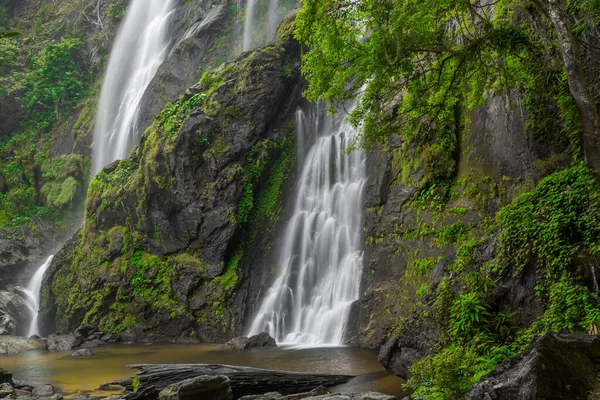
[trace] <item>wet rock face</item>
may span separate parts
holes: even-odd
[[[456,248],[452,242],[440,244],[431,234],[421,235],[421,227],[425,225],[438,233],[455,224],[467,226],[480,223],[483,219],[494,215],[516,192],[517,185],[528,179],[537,179],[535,163],[557,152],[545,139],[526,134],[524,124],[526,113],[517,94],[501,97],[491,97],[486,105],[465,114],[466,125],[458,128],[462,131],[458,138],[455,159],[456,164],[454,181],[476,182],[478,189],[490,183],[506,190],[504,194],[485,194],[494,204],[485,209],[474,200],[462,195],[447,201],[446,209],[459,208],[461,215],[443,214],[417,204],[422,188],[425,171],[420,164],[411,164],[413,159],[419,160],[419,156],[404,148],[401,137],[390,137],[386,144],[367,153],[368,182],[366,191],[365,252],[360,298],[353,307],[346,336],[349,343],[369,348],[378,348],[386,343],[395,324],[401,321],[413,321],[391,336],[406,333],[404,340],[410,340],[410,345],[400,347],[421,352],[434,346],[440,328],[426,302],[434,300],[437,287],[444,279],[446,267],[456,260]],[[517,278],[507,278],[495,288],[496,305],[503,310],[519,310],[519,318],[525,323],[533,321],[540,314],[540,306],[534,293],[535,273],[535,269],[523,271]],[[483,263],[495,257],[497,231],[486,237],[486,244],[477,252],[478,260]],[[433,268],[426,278],[417,275],[409,269],[414,259],[435,259]],[[399,372],[393,361],[389,368],[397,373],[406,374],[406,363]]]
[[[466,393],[465,400],[491,400],[512,399],[533,400],[546,398],[559,400],[596,398],[600,393],[598,388],[597,373],[600,363],[600,337],[580,334],[563,335],[559,334],[550,334],[534,341],[526,351],[506,361],[494,371],[485,376]]]
[[[216,66],[220,63],[216,60],[227,60],[233,55],[235,39],[241,34],[242,25],[235,14],[231,12],[231,8],[237,6],[236,1],[226,1],[219,4],[209,0],[188,3],[176,9],[172,21],[172,48],[148,88],[140,107],[140,115],[138,126],[143,130],[150,125],[166,103],[175,101],[183,91],[198,81],[209,65]]]
[[[124,332],[132,339],[169,340],[224,342],[239,333],[247,315],[247,297],[256,293],[253,279],[259,281],[266,269],[244,261],[256,254],[265,255],[264,247],[258,248],[251,244],[255,237],[250,232],[262,232],[268,230],[262,225],[277,220],[281,181],[269,194],[274,212],[250,219],[243,207],[253,207],[271,180],[273,168],[280,168],[286,142],[293,144],[293,118],[305,84],[299,74],[300,48],[288,33],[272,45],[244,55],[216,71],[214,76],[191,87],[177,104],[168,106],[145,134],[140,145],[127,160],[109,165],[92,184],[87,200],[86,223],[77,235],[60,250],[47,273],[42,296],[42,309],[47,331],[72,331],[83,322],[97,325],[105,331]],[[72,294],[68,300],[62,293],[68,287]],[[168,112],[180,112],[176,119],[170,119]]]
[[[20,293],[19,288],[14,289],[10,284],[7,288],[12,291],[0,291],[0,335],[15,335],[23,333],[27,330],[27,326],[31,316],[25,298],[18,293]]]
[[[410,343],[406,343],[396,336],[388,341],[385,345],[381,347],[378,357],[378,362],[395,375],[405,379],[409,379],[411,375],[408,368],[415,362],[429,354],[428,349],[417,349],[410,347]]]

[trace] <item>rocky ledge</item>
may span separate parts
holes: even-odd
[[[32,385],[22,381],[14,380],[11,373],[0,368],[0,399],[11,400],[32,400],[41,398],[45,400],[65,400],[62,394],[55,393],[55,389],[52,385],[48,384],[37,386]]]

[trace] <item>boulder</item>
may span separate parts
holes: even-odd
[[[10,383],[2,383],[4,384],[0,384],[0,399],[10,398],[14,398],[16,395],[15,390],[16,389],[12,387]]]
[[[84,338],[88,338],[91,335],[99,331],[100,330],[96,327],[91,325],[82,325],[74,331],[76,332],[74,333],[78,334]]]
[[[9,384],[13,384],[12,375],[11,373],[7,371],[2,368],[0,368],[0,384],[8,383]]]
[[[598,391],[597,371],[600,366],[600,337],[596,336],[580,334],[550,334],[536,340],[523,352],[501,364],[498,368],[480,379],[466,394],[465,399],[470,400],[497,400],[508,399],[531,400],[544,399],[563,400],[588,399],[589,393]]]
[[[248,344],[249,338],[244,336],[240,336],[231,339],[220,347],[220,350],[230,351],[237,350],[242,350],[246,349],[246,345]]]
[[[378,355],[378,361],[382,366],[395,375],[407,379],[411,377],[408,369],[413,363],[426,356],[426,352],[403,344],[398,337],[394,337],[387,342],[382,346]]]
[[[14,354],[34,350],[46,350],[47,348],[46,344],[43,340],[35,339],[30,339],[22,337],[16,336],[0,336],[0,354],[6,355],[7,354]]]
[[[72,357],[76,357],[93,356],[94,354],[90,349],[86,348],[82,349],[80,349],[71,354]]]
[[[252,348],[270,348],[277,347],[276,341],[266,332],[262,332],[257,335],[252,336],[249,338],[245,348],[247,349]]]
[[[250,338],[243,336],[236,337],[230,340],[221,346],[220,350],[230,351],[235,350],[243,350],[253,348],[268,348],[277,347],[276,341],[266,332],[261,333],[250,337]]]
[[[30,319],[29,310],[26,300],[20,295],[14,292],[11,285],[10,287],[11,291],[0,291],[0,335],[16,335],[18,334],[17,330],[20,325],[24,325]]]
[[[210,376],[204,375],[185,380],[167,387],[159,393],[159,400],[193,400],[200,399],[223,400],[232,400],[233,396],[230,384],[230,379],[226,376]]]
[[[71,350],[76,348],[80,346],[84,342],[84,338],[78,334],[64,334],[66,335],[52,334],[47,339],[47,344],[48,350],[55,351],[62,351]]]
[[[39,386],[34,388],[32,392],[33,396],[45,397],[49,397],[54,395],[54,388],[53,386],[49,384],[44,384],[46,385]]]

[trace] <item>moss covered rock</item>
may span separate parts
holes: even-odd
[[[267,47],[250,53],[203,75],[201,80],[173,103],[166,105],[129,158],[109,165],[92,182],[88,191],[85,225],[57,255],[47,275],[43,290],[42,306],[46,331],[61,329],[72,331],[82,323],[96,324],[106,332],[125,332],[134,338],[220,341],[227,339],[240,330],[245,307],[243,300],[250,290],[238,291],[248,255],[255,251],[252,245],[257,233],[277,221],[284,176],[292,170],[295,163],[293,117],[304,82],[299,77],[299,47],[288,33]]]

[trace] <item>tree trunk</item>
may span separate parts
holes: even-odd
[[[136,391],[125,396],[126,400],[157,399],[159,392],[168,386],[186,379],[204,375],[224,375],[230,378],[234,399],[247,395],[256,395],[268,392],[278,392],[284,395],[310,391],[320,386],[330,387],[348,382],[354,376],[295,372],[274,370],[270,370],[247,367],[212,364],[158,364],[154,365],[131,365],[127,367],[140,370],[136,376]]]
[[[589,91],[580,57],[580,49],[577,39],[569,27],[567,13],[562,0],[534,0],[542,9],[550,19],[558,35],[560,51],[567,74],[569,89],[581,114],[583,130],[583,145],[586,163],[600,175],[600,119],[595,102]]]

